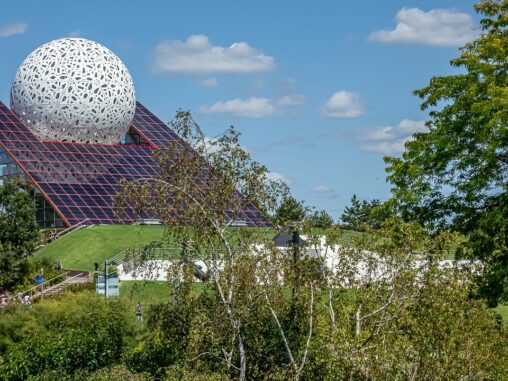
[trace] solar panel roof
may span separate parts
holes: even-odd
[[[136,218],[133,213],[124,214],[120,217],[114,213],[114,199],[120,188],[118,182],[122,179],[129,181],[156,175],[156,166],[152,156],[153,150],[167,148],[171,143],[184,144],[180,137],[138,101],[131,128],[148,142],[148,146],[95,144],[87,143],[57,142],[41,142],[19,119],[11,110],[0,101],[0,145],[13,159],[49,202],[67,225],[73,225],[87,219],[94,224],[132,223]],[[240,218],[249,226],[269,226],[270,224],[258,209],[253,206],[248,206]]]

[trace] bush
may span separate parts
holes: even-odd
[[[102,367],[113,365],[119,362],[125,347],[125,342],[133,332],[129,325],[124,306],[118,301],[105,301],[90,293],[69,294],[60,299],[38,303],[31,309],[20,307],[9,313],[4,314],[0,319],[0,335],[5,361],[0,367],[0,372],[6,380],[23,380],[53,372],[69,375],[78,375],[83,372],[94,371]]]

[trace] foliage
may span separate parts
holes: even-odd
[[[235,222],[244,219],[245,210],[256,208],[268,214],[272,214],[282,198],[287,197],[287,186],[280,182],[269,180],[267,168],[252,160],[239,144],[239,133],[232,128],[213,140],[207,138],[188,112],[179,111],[171,125],[186,143],[175,141],[166,152],[159,152],[155,157],[159,164],[159,171],[155,176],[144,181],[126,184],[117,200],[120,207],[129,205],[140,215],[154,215],[170,227],[166,238],[182,247],[181,259],[174,267],[174,298],[190,287],[179,287],[180,272],[184,267],[191,278],[197,271],[190,259],[198,257],[206,262],[208,270],[207,278],[213,279],[214,292],[213,303],[215,310],[209,316],[226,328],[220,342],[226,352],[239,357],[239,365],[234,365],[232,357],[223,359],[241,380],[245,380],[247,368],[241,309],[236,309],[236,299],[243,287],[233,272],[222,272],[219,267],[235,268],[243,251],[263,238],[263,229],[246,229],[233,227]],[[139,357],[146,364],[165,364],[169,366],[181,359],[185,338],[185,330],[181,329],[171,335],[176,341],[170,341],[173,351],[162,350],[157,342],[144,346]],[[188,327],[189,314],[174,311],[168,306],[165,313]],[[158,335],[166,337],[167,328]],[[148,365],[152,372],[157,372],[152,366]],[[219,343],[210,343],[217,348]]]
[[[415,134],[414,139],[406,143],[406,149],[401,158],[385,157],[389,180],[393,185],[393,196],[398,202],[401,213],[408,220],[417,220],[432,227],[442,227],[450,224],[461,232],[470,235],[470,244],[465,254],[486,259],[487,271],[482,283],[483,293],[493,303],[506,292],[508,275],[507,267],[508,255],[506,229],[499,231],[489,228],[489,222],[506,227],[508,223],[507,194],[508,157],[507,153],[508,131],[508,73],[506,62],[508,51],[507,17],[508,3],[502,0],[482,0],[474,8],[485,17],[481,20],[481,33],[478,38],[464,46],[459,57],[450,62],[453,67],[461,68],[461,74],[431,78],[430,85],[414,92],[423,100],[422,110],[430,109],[430,119],[427,123],[428,131]]]
[[[172,301],[149,307],[146,313],[147,335],[125,354],[124,361],[131,371],[148,371],[154,378],[195,379],[205,378],[250,380],[351,379],[365,380],[410,379],[446,380],[451,378],[502,379],[508,376],[508,338],[492,312],[480,301],[471,301],[470,296],[475,290],[469,269],[439,266],[440,255],[457,237],[446,231],[431,236],[419,225],[388,219],[380,231],[359,236],[357,247],[341,247],[341,229],[329,229],[326,237],[309,235],[306,246],[298,245],[281,250],[277,249],[260,229],[232,228],[230,218],[252,203],[267,211],[274,210],[282,193],[265,179],[266,170],[253,161],[239,147],[237,134],[230,130],[211,147],[188,113],[179,113],[174,125],[190,146],[176,146],[159,155],[160,173],[142,183],[127,184],[119,196],[119,204],[133,204],[141,215],[149,210],[171,226],[167,238],[181,247],[181,259],[169,264],[168,277]],[[207,188],[204,193],[194,185],[196,174]],[[203,282],[200,292],[195,292],[194,284],[198,275]],[[199,258],[207,268],[200,273],[195,262]],[[176,201],[177,210],[168,208],[167,199]],[[140,268],[149,257],[149,253],[139,263]],[[198,156],[189,147],[197,147]]]
[[[24,184],[19,180],[13,180],[0,186],[0,291],[9,290],[22,280],[26,273],[28,265],[25,260],[28,255],[32,252],[39,236],[38,226],[35,220],[35,205],[33,200],[28,193],[20,187]]]
[[[35,203],[28,193],[21,188],[23,184],[18,180],[7,182],[0,187],[0,242],[5,250],[12,252],[16,259],[21,259],[32,253],[39,236],[38,226],[35,219]]]
[[[443,251],[457,237],[447,232],[433,237],[417,225],[393,220],[378,233],[387,239],[371,239],[366,236],[360,248],[342,249],[338,262],[327,269],[322,268],[337,248],[338,231],[331,231],[323,248],[318,237],[309,237],[311,248],[322,247],[318,258],[306,257],[302,248],[298,250],[296,263],[292,251],[282,252],[271,248],[237,255],[233,267],[225,265],[224,272],[234,275],[235,289],[233,305],[241,323],[240,329],[246,356],[246,377],[255,380],[316,379],[421,379],[444,380],[468,377],[475,379],[502,379],[508,376],[508,335],[495,316],[482,301],[469,299],[474,288],[471,273],[457,267],[442,268],[438,261]],[[184,379],[229,379],[237,377],[241,362],[239,353],[232,344],[234,334],[217,285],[229,279],[220,273],[220,282],[205,282],[200,292],[193,292],[195,280],[191,266],[175,267],[171,269],[182,277],[172,301],[153,306],[147,312],[148,335],[125,356],[125,362],[132,371],[147,371],[155,378]],[[415,266],[414,253],[426,259]]]
[[[55,270],[53,259],[48,257],[33,259],[35,260],[21,259],[16,259],[12,252],[6,251],[0,246],[0,290],[6,290],[23,291],[35,286],[34,281],[36,275],[43,273],[46,280],[47,280],[52,278],[63,272],[59,270]]]
[[[91,294],[83,293],[77,295],[69,294],[62,298],[35,304],[29,309],[23,306],[15,307],[0,316],[0,334],[1,352],[5,359],[4,363],[0,365],[0,373],[5,380],[25,380],[31,377],[55,374],[71,376],[96,369],[119,362],[126,342],[132,333],[128,323],[128,318],[122,311],[122,305],[115,301],[107,303]]]
[[[276,210],[275,214],[273,218],[274,223],[281,226],[284,226],[301,222],[306,218],[309,212],[309,208],[305,204],[303,201],[298,201],[293,197],[287,194],[282,200],[282,201]]]
[[[23,278],[27,271],[27,262],[23,260],[17,260],[15,254],[10,250],[5,250],[0,243],[0,292],[3,291],[12,289],[12,287],[21,282]]]
[[[326,229],[328,229],[332,227],[333,223],[333,218],[324,210],[318,211],[316,210],[311,213],[306,219],[306,224],[313,228]]]
[[[143,374],[135,373],[130,371],[123,365],[117,365],[112,367],[102,368],[86,376],[86,381],[145,381],[149,380],[148,376]]]
[[[368,229],[379,229],[384,221],[385,221],[394,215],[393,207],[390,202],[381,203],[377,198],[369,202],[365,200],[360,201],[355,194],[354,194],[351,200],[351,205],[346,207],[341,217],[344,227],[350,229],[358,231],[365,231]]]

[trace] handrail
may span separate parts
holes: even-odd
[[[55,239],[57,239],[61,237],[63,235],[76,228],[80,226],[84,226],[83,224],[91,219],[87,218],[82,221],[77,223],[77,224],[71,226],[58,233],[55,235]]]
[[[80,273],[76,275],[68,278],[67,278],[63,281],[53,285],[45,289],[41,290],[42,291],[38,293],[33,296],[30,296],[34,299],[40,296],[40,297],[44,297],[44,294],[55,287],[62,284],[69,284],[71,280],[81,276],[85,273]],[[70,272],[66,272],[66,274],[68,273]],[[57,277],[53,278],[54,279]]]
[[[30,297],[32,297],[34,293],[34,289],[36,292],[36,289],[40,288],[41,289],[41,293],[43,293],[44,287],[45,286],[55,280],[62,277],[67,275],[70,271],[67,271],[54,277],[50,279],[28,289],[18,293],[18,295],[20,294],[25,295],[29,293],[30,293]],[[8,300],[8,301],[15,300],[17,299],[17,295],[12,295]]]
[[[80,273],[76,275],[69,278],[66,278],[63,283],[68,283],[72,280],[79,277],[83,277],[81,276],[85,273]]]

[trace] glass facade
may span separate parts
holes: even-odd
[[[0,147],[0,185],[4,185],[4,182],[16,177],[24,177],[24,173],[10,156]]]
[[[44,228],[55,227],[63,227],[64,225],[62,220],[48,201],[43,196],[37,188],[33,186],[27,186],[36,204],[36,218],[38,225]],[[15,178],[21,178],[28,182],[24,173],[11,157],[0,147],[0,185],[3,185],[5,182]]]
[[[75,225],[86,219],[93,224],[133,223],[140,218],[159,218],[155,216],[137,216],[132,209],[120,211],[115,207],[115,198],[121,188],[120,181],[134,181],[138,179],[145,179],[156,175],[159,168],[152,155],[157,149],[164,149],[174,144],[183,147],[184,141],[171,129],[147,109],[138,102],[132,124],[123,144],[107,144],[40,141],[22,121],[0,101],[0,143],[8,155],[4,151],[2,171],[6,174],[5,178],[21,173],[20,168],[26,172],[30,181],[36,184],[37,218],[43,226]],[[272,226],[255,206],[251,205],[234,218],[245,222],[245,226]],[[200,187],[202,183],[196,179],[195,186]]]

